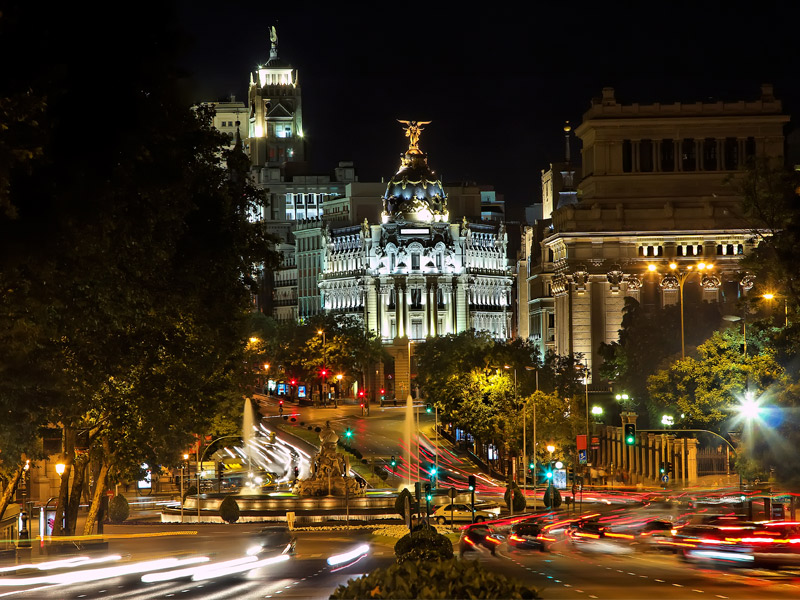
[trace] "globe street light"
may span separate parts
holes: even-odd
[[[55,470],[57,474],[61,477],[62,477],[65,471],[66,467],[66,465],[62,462],[60,462],[55,465]]]

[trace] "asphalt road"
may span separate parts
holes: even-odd
[[[501,572],[539,590],[543,598],[557,600],[600,599],[638,600],[647,598],[704,599],[723,599],[797,598],[800,594],[800,571],[783,570],[778,571],[732,568],[709,568],[688,565],[672,554],[652,553],[638,553],[614,555],[586,551],[578,552],[569,549],[565,542],[561,542],[549,553],[528,550],[522,551],[501,546],[494,557],[486,553],[467,553],[464,558],[476,558],[496,572]]]
[[[243,573],[217,577],[209,580],[193,581],[188,577],[179,580],[147,583],[141,582],[142,572],[90,582],[74,582],[67,585],[38,584],[24,585],[8,585],[11,578],[42,577],[41,571],[6,574],[0,578],[0,597],[63,599],[101,598],[105,599],[186,598],[328,598],[337,586],[376,568],[393,563],[391,548],[377,547],[355,563],[332,567],[327,564],[327,557],[349,551],[368,540],[371,534],[364,532],[329,531],[325,532],[297,532],[297,552],[290,560]],[[244,556],[249,543],[249,536],[260,528],[247,525],[228,527],[210,525],[196,528],[182,527],[183,532],[197,531],[197,534],[157,537],[118,538],[112,532],[108,551],[90,555],[96,558],[112,554],[123,554],[123,560],[81,569],[55,569],[44,572],[48,575],[71,573],[77,578],[90,568],[117,566],[172,557],[185,558],[208,555],[212,560],[204,564],[204,573],[212,570],[205,566]],[[140,534],[154,533],[165,528],[144,526]]]

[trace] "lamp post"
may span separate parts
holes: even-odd
[[[788,327],[789,324],[788,319],[788,298],[785,296],[783,296],[784,304],[784,327]],[[776,294],[769,292],[762,294],[763,298],[771,302],[772,300],[776,298]]]
[[[586,420],[586,439],[588,444],[589,438],[589,417],[588,382],[589,371],[588,364],[588,358],[584,357],[585,365],[584,377],[585,393]]]
[[[183,461],[181,464],[181,484],[180,488],[181,500],[180,507],[181,505],[181,523],[185,522],[184,521],[184,490],[185,468],[188,463],[189,455],[188,453],[183,453]]]
[[[516,409],[518,403],[517,384],[517,371],[516,367],[512,367],[509,365],[505,364],[503,369],[509,370],[513,369],[514,375],[514,405]],[[525,479],[526,466],[524,462],[524,446],[523,449],[523,462],[522,469],[523,483]],[[525,422],[524,415],[525,411],[523,407],[523,438],[525,434]]]
[[[533,451],[534,455],[532,476],[533,480],[534,508],[535,507],[537,483],[536,472],[536,401],[534,398],[533,407]],[[524,465],[527,470],[528,463],[526,437],[526,423],[527,401],[523,413],[523,447]],[[535,390],[538,394],[539,388],[539,379],[538,375],[539,371],[538,367],[525,366],[525,370],[531,370],[535,371]],[[523,492],[526,492],[527,482],[527,478],[525,474],[523,481]]]
[[[713,264],[709,263],[701,262],[692,265],[688,265],[682,270],[677,262],[671,262],[669,265],[670,272],[677,282],[679,291],[679,303],[681,330],[681,356],[685,359],[685,340],[684,317],[684,304],[683,295],[685,282],[694,272],[701,273],[713,269]],[[648,264],[648,270],[651,272],[656,272],[658,267],[654,264]],[[664,287],[666,278],[661,282],[661,286]]]
[[[546,446],[546,448],[549,453],[549,470],[548,485],[550,505],[551,506],[554,504],[553,499],[553,481],[554,477],[552,455],[555,450],[555,446],[551,444]]]

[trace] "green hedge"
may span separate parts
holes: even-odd
[[[434,561],[445,560],[453,558],[453,550],[452,543],[446,536],[439,534],[433,527],[425,526],[414,532],[407,534],[396,543],[394,549],[398,563],[417,560],[426,561]]]
[[[129,504],[127,500],[123,495],[119,494],[111,498],[109,502],[109,506],[108,510],[109,514],[109,519],[114,523],[122,523],[128,519],[130,512]]]
[[[226,523],[234,523],[239,519],[240,511],[238,504],[232,496],[226,496],[219,506],[219,515]]]
[[[516,483],[517,482],[511,482],[504,493],[504,500],[507,506],[509,506],[510,496],[510,492],[513,488],[514,492],[513,511],[518,513],[524,511],[527,505],[525,496],[522,491]]]
[[[517,581],[489,570],[476,561],[450,559],[438,561],[410,560],[384,568],[379,568],[364,576],[350,580],[335,591],[330,598],[334,600],[364,599],[429,598],[458,598],[481,599],[506,598],[511,599],[534,599],[539,597],[534,589],[526,587]]]

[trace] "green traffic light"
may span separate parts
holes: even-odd
[[[547,472],[546,475],[547,478],[550,479],[553,477],[553,473],[551,472]]]
[[[345,432],[345,436],[348,438],[352,437],[353,433],[354,432],[350,429],[347,429]]]
[[[427,404],[426,407],[426,411],[427,413],[431,413],[433,410],[432,406],[431,404]]]

